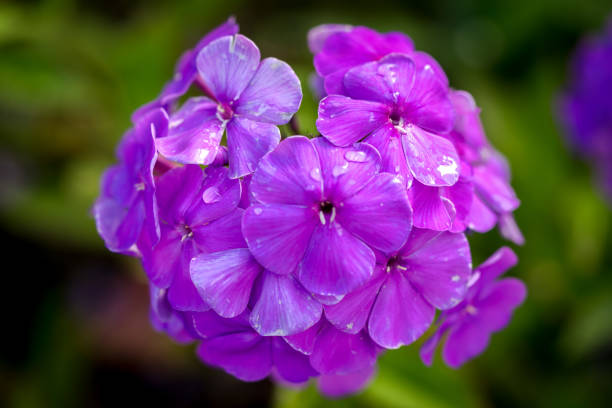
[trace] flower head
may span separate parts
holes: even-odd
[[[505,247],[500,249],[474,271],[469,283],[469,288],[464,300],[453,308],[442,313],[439,319],[439,325],[435,333],[423,346],[421,350],[421,357],[424,363],[428,365],[432,363],[434,350],[445,334],[446,341],[443,347],[443,359],[447,365],[456,368],[483,352],[487,347],[491,334],[502,329],[509,323],[514,309],[522,303],[526,295],[525,285],[519,279],[513,278],[496,279],[508,269],[517,263],[516,255],[509,248]]]

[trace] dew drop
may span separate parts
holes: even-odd
[[[341,165],[337,165],[333,167],[332,171],[332,175],[335,177],[337,177],[347,172],[348,170],[349,163],[347,162],[345,162]]]
[[[203,200],[206,204],[211,204],[220,201],[221,197],[221,195],[217,187],[213,186],[208,188],[203,192],[202,198]]]
[[[321,181],[321,173],[319,168],[313,168],[310,172],[310,176],[313,180],[317,181]]]
[[[349,150],[351,151],[346,152],[344,156],[346,160],[353,162],[359,162],[357,163],[365,162],[367,158],[367,156],[365,152],[361,151]]]
[[[258,207],[254,208],[254,211],[255,215],[259,215],[263,212],[262,208]]]

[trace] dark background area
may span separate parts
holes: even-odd
[[[608,407],[612,385],[612,269],[610,209],[592,182],[589,166],[570,153],[555,117],[555,99],[564,85],[569,56],[583,35],[599,32],[612,10],[610,1],[483,1],[316,1],[150,1],[24,0],[0,2],[0,233],[3,251],[2,331],[0,353],[0,406],[17,407],[197,406],[248,407],[275,405],[279,407],[347,406],[364,407]],[[418,358],[419,343],[383,355],[375,382],[360,395],[335,402],[324,401],[312,386],[302,391],[282,389],[269,382],[246,384],[198,362],[191,347],[178,346],[149,327],[146,280],[136,260],[107,252],[88,212],[98,192],[100,172],[113,162],[114,146],[128,126],[131,111],[155,97],[172,72],[177,57],[208,31],[232,14],[237,17],[242,33],[256,41],[264,56],[276,56],[292,65],[302,80],[305,98],[298,116],[306,134],[315,131],[316,103],[307,86],[313,63],[305,42],[309,27],[331,22],[367,25],[380,31],[403,31],[414,39],[417,48],[433,55],[444,66],[453,87],[470,91],[478,102],[489,139],[510,161],[514,175],[513,184],[523,203],[516,216],[528,243],[516,249],[521,263],[509,273],[525,280],[530,294],[506,331],[495,335],[486,353],[456,372],[437,360],[432,368],[423,367]],[[469,237],[475,265],[504,243],[496,231]]]

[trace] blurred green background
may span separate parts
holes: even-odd
[[[401,407],[426,408],[465,407],[608,407],[612,390],[612,266],[610,209],[592,185],[589,168],[566,150],[565,140],[555,120],[555,98],[564,84],[568,58],[582,35],[599,31],[612,9],[609,0],[431,1],[422,4],[406,1],[277,1],[53,0],[45,1],[0,1],[0,232],[3,248],[3,325],[0,354],[0,407],[98,407],[134,404],[154,406]],[[305,94],[299,118],[305,133],[313,132],[317,106],[306,85],[313,65],[305,42],[308,29],[317,24],[333,22],[367,25],[381,31],[400,30],[413,37],[417,47],[434,55],[448,73],[453,87],[469,90],[478,102],[489,138],[510,160],[514,175],[513,184],[523,204],[515,215],[528,243],[517,249],[521,264],[510,273],[525,280],[530,294],[506,331],[494,336],[487,353],[455,372],[437,360],[432,368],[423,367],[418,358],[418,344],[383,355],[375,382],[360,395],[333,402],[325,401],[312,386],[302,391],[280,389],[267,382],[245,384],[198,363],[191,347],[181,347],[149,328],[147,285],[136,261],[106,251],[89,214],[102,170],[113,162],[114,146],[129,125],[130,112],[156,96],[179,55],[230,14],[237,16],[242,32],[258,44],[264,56],[275,56],[290,63],[301,77]],[[496,230],[482,236],[470,235],[476,265],[504,243]]]

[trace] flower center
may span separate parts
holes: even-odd
[[[398,255],[394,255],[387,261],[386,272],[390,273],[396,270],[400,270],[404,271],[408,269],[407,267],[406,267],[401,264],[401,259]]]
[[[319,217],[322,224],[326,225],[328,220],[331,224],[335,220],[336,212],[335,207],[332,202],[328,201],[324,201],[319,204]]]
[[[401,120],[402,120],[400,113],[398,111],[394,110],[395,111],[392,111],[389,117],[389,118],[394,126],[395,126],[399,125]]]
[[[179,227],[179,232],[182,234],[181,241],[182,242],[193,237],[193,233],[194,234],[192,230],[189,225],[184,224]]]
[[[221,121],[226,121],[230,119],[231,119],[233,115],[233,111],[230,105],[222,103],[219,103],[217,107],[217,115]]]

